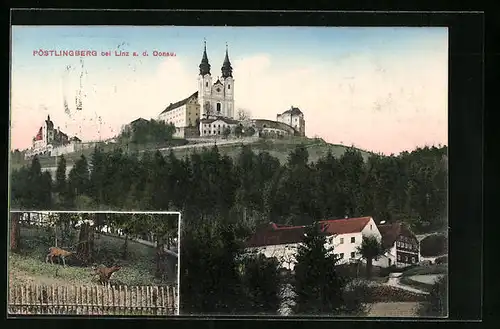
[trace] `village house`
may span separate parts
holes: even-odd
[[[381,242],[382,236],[372,217],[361,217],[359,218],[350,218],[327,220],[319,221],[321,232],[327,236],[326,247],[334,247],[334,253],[338,256],[340,264],[354,262],[360,260],[361,256],[357,250],[362,245],[363,237],[370,236],[374,236]],[[268,257],[275,257],[282,262],[282,266],[293,271],[297,247],[303,242],[306,226],[290,226],[271,223],[258,229],[246,242],[247,251],[261,253]],[[374,260],[373,264],[380,267],[388,262]]]
[[[379,225],[378,228],[382,236],[382,245],[387,250],[384,256],[377,261],[384,267],[388,267],[393,265],[397,267],[404,267],[419,263],[420,247],[419,242],[415,234],[411,231],[409,227],[403,223],[393,223],[389,224]]]

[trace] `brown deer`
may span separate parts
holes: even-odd
[[[46,257],[46,263],[50,260],[53,265],[53,258],[56,257],[57,257],[63,261],[63,266],[66,266],[65,259],[70,256],[73,255],[73,252],[67,251],[57,247],[50,247],[49,250],[49,252]]]
[[[95,274],[99,276],[99,283],[105,285],[110,282],[109,281],[113,273],[121,269],[121,266],[118,266],[106,267],[103,266],[101,267],[94,268]]]

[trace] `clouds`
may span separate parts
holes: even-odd
[[[292,105],[297,106],[305,113],[307,135],[312,137],[317,135],[332,143],[353,144],[361,148],[388,153],[395,153],[427,144],[447,143],[447,53],[433,51],[404,56],[372,56],[360,54],[344,54],[340,57],[321,60],[293,57],[284,55],[280,57],[262,53],[236,58],[232,61],[233,68],[236,108],[249,109],[254,117],[272,119]],[[49,76],[39,76],[28,70],[18,70],[12,74],[12,147],[19,148],[29,147],[33,136],[47,114],[68,134],[78,134],[84,139],[99,139],[97,117],[102,117],[101,138],[114,136],[121,126],[139,117],[149,118],[157,116],[168,104],[187,97],[197,89],[197,65],[179,56],[154,61],[147,65],[131,59],[129,65],[107,67],[86,65],[87,74],[84,83],[83,111],[73,111],[70,119],[63,111],[63,100],[65,96],[73,107],[79,84],[79,72],[65,78],[61,70],[52,72]],[[220,66],[211,61],[214,80],[220,73]]]

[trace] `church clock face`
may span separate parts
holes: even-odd
[[[216,87],[216,91],[219,92],[222,90],[218,87],[217,89]]]

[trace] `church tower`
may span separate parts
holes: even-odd
[[[212,77],[210,71],[211,66],[209,63],[207,54],[206,49],[206,40],[204,43],[204,49],[201,62],[199,66],[198,87],[198,98],[200,106],[201,117],[204,117],[209,113],[213,112],[213,105],[211,101],[212,87]]]
[[[226,49],[225,58],[221,69],[222,73],[222,77],[224,88],[224,110],[226,116],[230,118],[234,118],[234,81],[232,73],[232,67],[229,59],[228,52],[228,47],[226,43]]]

